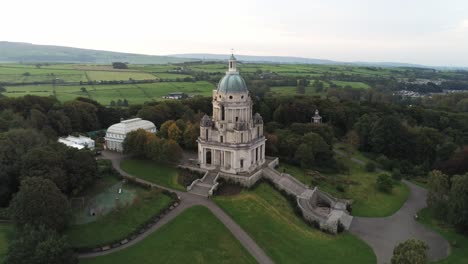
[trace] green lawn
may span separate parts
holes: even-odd
[[[360,82],[341,81],[331,81],[336,85],[344,87],[349,85],[350,86],[353,88],[358,89],[367,89],[371,87],[368,84]]]
[[[375,184],[378,172],[367,172],[364,167],[349,160],[345,160],[345,164],[351,169],[349,175],[345,174],[330,174],[322,173],[322,176],[326,177],[326,181],[320,180],[314,182],[312,177],[305,174],[304,169],[286,164],[281,164],[278,170],[282,171],[284,169],[290,174],[305,184],[311,186],[317,185],[325,191],[340,198],[353,199],[352,214],[356,216],[371,217],[382,217],[391,215],[400,209],[401,207],[408,198],[410,192],[408,187],[405,184],[397,183],[390,194],[385,193],[378,191]],[[337,191],[336,186],[343,185],[346,191],[344,193]],[[339,182],[348,182],[346,184]]]
[[[151,191],[145,190],[138,187],[129,187],[135,189],[137,193],[137,197],[134,201],[132,205],[113,211],[93,222],[86,224],[78,225],[74,225],[69,228],[66,233],[72,246],[75,247],[91,247],[112,242],[116,240],[122,239],[138,229],[140,225],[144,223],[172,202],[171,198],[160,191],[155,190]]]
[[[52,84],[38,85],[6,86],[6,91],[1,94],[10,97],[16,97],[23,96],[28,94],[40,96],[56,96],[61,102],[72,100],[78,97],[87,97],[96,101],[104,105],[109,105],[112,100],[116,101],[126,99],[128,100],[129,104],[138,104],[150,101],[155,101],[166,100],[162,97],[172,92],[182,92],[194,96],[210,96],[214,87],[210,82],[203,81],[197,82],[164,82],[140,84],[122,84],[90,85],[86,84],[80,85],[57,85],[53,86]],[[136,74],[139,72],[130,72],[130,74]],[[81,90],[84,86],[86,93]],[[126,74],[129,72],[123,72]]]
[[[301,95],[303,95],[296,92],[298,91],[296,86],[278,86],[274,87],[270,87],[270,92],[267,94],[272,97],[279,96],[286,96]],[[310,86],[306,86],[308,87],[305,87],[305,94],[303,94],[304,95],[311,96],[322,96],[322,97],[326,95],[326,93],[322,91],[323,92],[316,92],[315,88]]]
[[[121,251],[112,254],[91,259],[81,259],[80,264],[120,264],[137,263],[141,264],[166,263],[255,263],[255,261],[226,228],[206,207],[196,206],[186,210],[170,222],[137,244]]]
[[[178,173],[177,169],[171,166],[157,163],[153,161],[143,160],[130,159],[128,160],[124,160],[121,164],[121,168],[126,172],[133,176],[152,182],[159,185],[179,190],[185,191],[187,189],[178,183]]]
[[[2,263],[8,250],[9,243],[13,238],[14,232],[12,224],[0,223],[0,263]]]
[[[148,73],[133,71],[129,71],[122,70],[118,71],[87,71],[86,73],[88,80],[93,81],[99,81],[103,80],[107,81],[118,80],[116,81],[123,80],[129,80],[130,78],[136,80],[156,79],[157,78],[153,75]]]
[[[456,247],[452,245],[450,255],[445,259],[441,261],[435,262],[441,264],[463,264],[468,263],[468,237],[462,235],[457,233],[452,226],[437,220],[433,218],[429,209],[425,208],[419,212],[419,221],[430,228],[434,230],[440,234],[450,243],[456,242],[457,246]]]
[[[218,196],[214,198],[215,202],[223,208],[266,252],[276,263],[356,263],[363,264],[376,262],[376,258],[371,248],[356,237],[348,233],[333,235],[326,234],[305,224],[302,219],[295,215],[292,208],[286,198],[267,184],[261,184],[253,190],[244,190],[241,194],[233,196]]]

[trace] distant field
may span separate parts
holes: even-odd
[[[270,90],[269,96],[285,96],[302,95],[297,92],[297,87],[295,86],[280,86],[276,87],[271,87]],[[326,92],[316,92],[315,88],[308,86],[306,87],[305,88],[305,94],[303,95],[316,96],[324,96]],[[327,86],[326,82],[325,84],[324,82],[325,86]]]
[[[163,100],[162,97],[172,92],[184,92],[191,95],[211,96],[214,85],[208,82],[202,81],[200,82],[167,82],[143,84],[102,85],[55,85],[37,85],[15,86],[7,86],[6,90],[3,94],[10,97],[17,97],[29,94],[40,96],[56,96],[61,101],[73,100],[77,97],[87,97],[97,101],[104,105],[109,105],[112,100],[116,101],[126,99],[132,104],[143,103],[147,101],[152,101]],[[81,91],[84,86],[86,92]]]
[[[158,78],[161,79],[170,79],[168,80],[182,79],[188,77],[192,77],[191,75],[183,74],[179,74],[165,73],[153,72],[152,74]]]
[[[352,88],[361,89],[367,89],[371,87],[365,83],[360,82],[356,82],[338,81],[332,81],[332,83],[336,84],[336,85],[344,87],[348,85],[352,87]]]
[[[207,81],[189,82],[178,82],[186,78],[194,79],[196,74],[204,72],[210,75],[210,79],[215,81],[227,71],[227,65],[224,61],[217,63],[165,64],[158,65],[128,64],[129,69],[121,70],[113,69],[110,64],[54,64],[37,66],[33,64],[0,64],[0,83],[4,82],[7,89],[6,96],[15,97],[31,94],[42,96],[55,96],[62,101],[71,100],[79,96],[88,97],[108,106],[112,100],[127,99],[132,104],[161,100],[163,96],[171,92],[184,92],[190,95],[210,96],[214,85]],[[350,86],[356,89],[367,89],[371,87],[364,82],[342,81],[343,76],[350,75],[368,77],[385,77],[406,78],[411,77],[412,71],[404,68],[390,68],[338,65],[280,64],[259,64],[238,62],[238,70],[245,76],[249,75],[248,78],[257,72],[271,72],[281,77],[304,78],[312,82],[322,76],[327,75],[326,81],[322,80],[325,90],[318,93],[311,85],[305,88],[305,95],[312,96],[325,96],[330,83],[341,87]],[[157,79],[175,81],[147,84],[99,85],[88,85],[87,81],[128,81],[129,79],[138,80]],[[299,95],[295,86],[284,86],[282,87],[272,87],[269,96],[292,96]],[[30,83],[47,82],[52,83],[38,87],[33,87]],[[440,73],[453,77],[456,73],[452,72]],[[75,85],[71,86],[65,84],[76,84],[82,81],[84,86]],[[333,80],[333,75],[340,75],[340,80]],[[187,72],[186,74],[176,73],[182,69]],[[81,87],[86,87],[86,92],[81,92]],[[17,84],[25,86],[12,86],[8,84]],[[55,80],[55,89],[52,85]]]
[[[87,71],[86,73],[88,80],[93,81],[97,81],[104,80],[108,81],[119,80],[127,80],[131,79],[136,80],[157,79],[154,75],[147,73],[141,72],[125,71]]]

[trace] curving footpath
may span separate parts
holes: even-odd
[[[349,231],[362,239],[370,245],[377,257],[378,264],[385,264],[390,263],[393,255],[393,250],[396,245],[409,239],[417,239],[425,241],[429,247],[428,254],[430,261],[436,261],[446,258],[450,252],[450,245],[441,235],[417,222],[414,218],[420,210],[427,207],[426,199],[427,197],[427,190],[408,181],[402,180],[410,189],[410,196],[403,206],[393,215],[386,217],[373,218],[369,217],[354,217],[351,225]],[[353,157],[350,160],[361,165],[365,165],[365,162]],[[345,152],[340,150],[334,149],[335,153],[341,156],[346,156]],[[381,169],[377,168],[377,172],[385,172]]]
[[[265,264],[274,263],[247,233],[228,215],[218,206],[212,201],[206,198],[191,193],[178,191],[139,179],[139,181],[147,183],[162,189],[165,189],[176,193],[180,198],[180,204],[173,210],[167,214],[157,223],[144,233],[122,246],[104,251],[92,253],[80,254],[78,258],[89,258],[101,256],[113,253],[129,247],[139,242],[168,222],[173,219],[186,209],[196,205],[201,205],[206,207],[220,220],[251,255],[255,258],[258,263]],[[120,168],[120,164],[124,156],[117,153],[103,151],[102,158],[111,160],[113,166],[121,175],[135,178],[135,177],[127,173]]]

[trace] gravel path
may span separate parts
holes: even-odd
[[[450,252],[450,248],[449,244],[441,235],[417,222],[414,218],[419,211],[427,206],[426,202],[427,190],[405,180],[402,182],[410,188],[410,195],[408,199],[399,211],[388,217],[375,218],[365,217],[354,217],[350,228],[350,232],[356,235],[368,243],[372,248],[377,257],[378,264],[385,264],[390,263],[394,247],[401,242],[411,239],[417,239],[425,241],[429,247],[428,255],[431,261],[439,260],[448,256]],[[357,164],[365,165],[365,162],[353,157],[350,159]],[[346,153],[340,150],[333,150],[339,155],[346,155]],[[380,168],[376,168],[378,172],[384,172]]]
[[[212,201],[208,199],[191,193],[178,191],[151,183],[153,185],[160,188],[172,191],[178,194],[180,198],[180,205],[166,215],[156,224],[147,231],[128,243],[120,247],[101,252],[82,254],[79,255],[80,258],[87,258],[101,256],[113,253],[129,247],[143,240],[149,235],[174,218],[186,209],[196,205],[201,205],[207,207],[231,232],[255,259],[258,263],[265,264],[274,263],[245,231],[228,215],[218,206]],[[134,177],[123,171],[120,167],[120,162],[126,157],[117,153],[103,151],[103,158],[111,160],[114,168],[122,175]],[[138,179],[141,181],[146,182],[144,180]]]
[[[399,243],[412,238],[425,241],[429,247],[428,253],[430,260],[435,261],[447,257],[450,251],[450,247],[447,241],[437,233],[424,226],[415,220],[414,217],[420,210],[426,207],[426,200],[427,190],[407,181],[403,181],[410,187],[411,193],[409,198],[400,210],[393,215],[388,217],[378,218],[354,217],[353,221],[350,228],[350,232],[356,235],[368,243],[373,249],[376,255],[379,264],[390,263],[394,247]]]

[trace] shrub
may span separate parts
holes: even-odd
[[[400,181],[402,179],[402,175],[399,169],[398,168],[394,168],[392,171],[392,178],[397,181]]]
[[[11,217],[10,213],[9,208],[0,208],[0,220],[10,220],[11,218]]]
[[[393,187],[393,182],[391,178],[388,174],[383,173],[378,176],[376,182],[377,188],[378,190],[383,192],[390,193]]]
[[[365,166],[366,171],[370,172],[374,172],[376,170],[376,166],[375,163],[374,163],[370,161],[366,163]]]
[[[394,166],[393,162],[384,155],[380,155],[376,160],[377,163],[380,164],[381,167],[386,170],[392,170]]]
[[[340,192],[345,192],[345,187],[342,185],[338,185],[337,187],[336,185],[336,190]]]
[[[423,264],[428,263],[428,259],[427,252],[428,247],[426,243],[420,240],[411,239],[397,245],[394,250],[393,255],[391,262],[393,264],[404,264],[408,263],[415,264]]]

